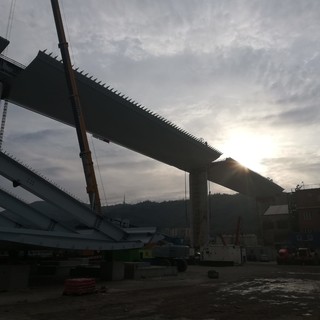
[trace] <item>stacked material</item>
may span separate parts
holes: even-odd
[[[94,278],[76,278],[74,279],[67,279],[65,282],[65,286],[63,294],[68,295],[79,295],[92,293],[96,292],[96,283]]]

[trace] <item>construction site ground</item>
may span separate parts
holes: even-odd
[[[320,266],[295,265],[277,265],[273,262],[258,262],[232,267],[214,267],[193,265],[188,268],[187,272],[172,276],[160,278],[106,282],[97,282],[97,293],[76,296],[70,295],[63,295],[64,283],[45,285],[39,285],[23,290],[12,292],[0,292],[0,320],[7,320],[53,320],[60,319],[77,320],[88,319],[92,320],[127,319],[158,320],[173,319],[177,320],[198,319],[216,320],[233,319],[305,319],[320,320]],[[213,269],[219,272],[219,279],[208,278],[208,271]]]

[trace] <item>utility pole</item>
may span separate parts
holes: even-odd
[[[51,0],[55,23],[59,41],[59,47],[61,52],[65,73],[67,83],[72,107],[80,150],[80,157],[82,161],[87,187],[87,192],[89,196],[91,207],[97,214],[101,214],[101,205],[91,154],[86,133],[86,128],[81,106],[78,90],[68,48],[68,44],[65,35],[58,0]]]

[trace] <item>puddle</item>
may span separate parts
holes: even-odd
[[[293,299],[297,299],[300,298],[296,295],[304,294],[305,298],[314,299],[314,296],[311,295],[315,293],[320,293],[320,281],[309,280],[305,280],[290,278],[282,278],[272,279],[262,278],[260,279],[256,279],[252,281],[246,281],[232,285],[229,285],[224,288],[221,288],[220,291],[225,292],[233,293],[242,295],[257,294],[257,293],[262,294],[268,293],[270,294],[274,293],[278,293],[278,297]]]
[[[320,277],[319,273],[311,272],[288,272],[288,274],[293,275],[315,275],[319,277],[320,279]]]

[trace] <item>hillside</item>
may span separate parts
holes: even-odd
[[[139,226],[154,226],[162,228],[171,228],[186,227],[190,225],[190,206],[189,201],[179,200],[174,201],[156,202],[147,201],[136,204],[124,204],[105,207],[103,211],[106,216],[113,219],[129,219],[131,224]],[[242,216],[242,232],[249,233],[254,233],[258,225],[258,220],[255,211],[255,201],[240,194],[231,195],[225,194],[215,194],[210,196],[209,202],[210,214],[211,233],[229,233],[235,231],[238,217]]]
[[[190,205],[189,201],[179,200],[173,201],[156,202],[148,201],[142,202],[135,204],[122,204],[105,207],[103,207],[103,213],[105,217],[118,220],[128,219],[131,225],[144,227],[175,228],[184,228],[190,226]],[[242,224],[241,229],[243,233],[255,233],[258,228],[258,217],[255,210],[256,205],[254,200],[239,194],[230,195],[226,194],[215,194],[210,196],[209,202],[210,216],[210,234],[225,233],[234,233],[235,231],[238,217],[241,216],[242,220]],[[60,210],[45,202],[40,201],[30,204],[35,208],[50,215],[54,219],[62,221],[71,226],[76,227],[78,222],[65,216]]]

